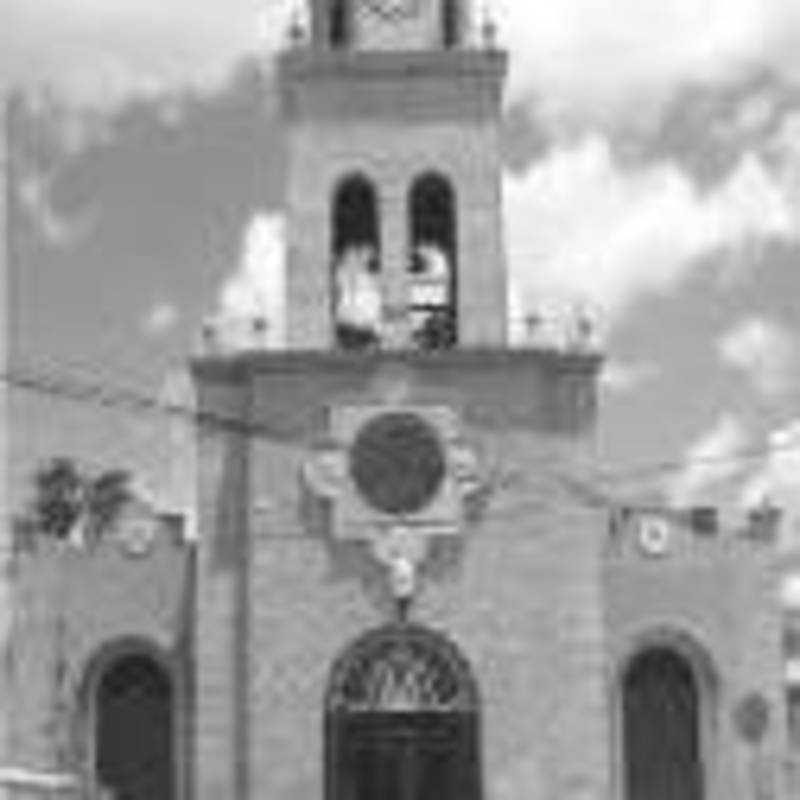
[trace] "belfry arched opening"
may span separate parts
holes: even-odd
[[[342,179],[335,189],[332,204],[332,282],[333,312],[336,344],[342,349],[361,349],[379,344],[381,339],[383,307],[379,277],[380,269],[380,237],[377,192],[372,182],[362,174],[351,174]]]
[[[326,750],[326,800],[481,800],[481,781],[478,692],[467,662],[451,642],[439,634],[417,626],[396,625],[370,632],[350,646],[333,667],[327,694],[325,716]]]
[[[418,177],[411,186],[408,202],[411,252],[409,266],[411,290],[410,304],[412,337],[416,346],[423,350],[437,350],[453,348],[458,342],[457,217],[457,198],[452,183],[445,177],[437,173],[428,173]]]

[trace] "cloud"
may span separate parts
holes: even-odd
[[[760,507],[766,501],[783,512],[782,540],[786,546],[800,547],[800,419],[791,420],[772,431],[764,440],[751,434],[740,419],[731,413],[722,413],[712,427],[686,450],[684,469],[669,480],[666,487],[669,499],[676,507],[699,503],[748,510]]]
[[[219,86],[235,60],[247,53],[263,55],[276,49],[285,39],[288,17],[294,4],[291,0],[271,0],[267,4],[246,0],[230,0],[226,3],[198,3],[191,0],[170,0],[169,4],[152,0],[116,0],[112,3],[95,0],[10,0],[11,28],[15,33],[0,49],[0,73],[10,85],[32,86],[44,81],[75,102],[103,108],[117,106],[134,96],[150,98],[178,84],[196,87]]]
[[[246,227],[241,247],[240,262],[235,272],[225,282],[220,291],[217,310],[212,318],[219,346],[236,349],[259,346],[280,350],[286,344],[285,221],[282,214],[261,212],[253,215]],[[261,333],[253,326],[263,321],[266,329]]]
[[[796,351],[792,333],[776,323],[760,317],[752,317],[742,321],[723,335],[717,342],[718,352],[723,363],[729,367],[745,374],[759,393],[767,399],[781,397],[793,384],[793,372],[797,370]]]
[[[700,193],[688,175],[669,160],[626,170],[614,161],[609,140],[593,134],[575,145],[555,150],[546,159],[531,166],[524,174],[505,176],[505,209],[510,266],[521,305],[528,309],[547,297],[559,297],[599,306],[613,325],[635,302],[646,295],[670,293],[706,257],[726,248],[736,254],[746,243],[772,237],[795,239],[798,235],[797,217],[782,187],[757,156],[748,154],[726,181],[707,194]]]
[[[698,74],[716,75],[764,61],[793,74],[800,72],[799,48],[800,15],[793,0],[652,0],[616,0],[613,13],[595,0],[562,0],[558,4],[496,0],[490,4],[501,26],[501,40],[511,51],[511,99],[537,94],[553,109],[567,107],[574,112],[623,110],[627,116],[646,116],[646,105],[658,106],[672,86]],[[0,50],[0,73],[15,83],[53,79],[75,96],[103,104],[116,101],[127,92],[164,84],[202,81],[245,52],[272,53],[284,40],[288,16],[297,5],[293,0],[230,0],[226,3],[198,3],[193,0],[114,0],[9,0],[12,31]],[[475,3],[478,17],[483,4]]]
[[[600,385],[611,394],[620,395],[629,395],[646,384],[658,379],[662,373],[661,367],[655,362],[646,360],[630,361],[616,360],[612,359],[605,363],[600,378]]]
[[[164,335],[173,329],[179,320],[180,316],[178,309],[174,304],[164,301],[160,301],[153,306],[146,315],[142,322],[142,329],[146,336],[155,337]]]
[[[749,509],[762,503],[766,498],[784,511],[784,530],[787,543],[800,547],[800,419],[796,419],[773,431],[768,438],[767,454],[745,483],[741,493],[741,503]]]
[[[56,175],[52,172],[46,172],[29,169],[25,174],[20,176],[15,185],[15,194],[19,205],[41,237],[50,245],[57,248],[68,248],[86,239],[96,227],[98,215],[96,209],[90,208],[69,214],[63,213],[55,208],[52,197],[52,186]]]
[[[496,0],[492,5],[500,23],[502,39],[511,51],[510,94],[512,101],[535,95],[541,103],[565,113],[592,114],[596,119],[622,113],[646,123],[678,84],[700,78],[715,80],[741,72],[760,62],[788,75],[796,75],[800,62],[796,52],[800,31],[800,12],[793,0],[672,0],[668,4],[657,0],[616,0],[611,14],[608,5],[591,0],[565,0],[554,4]]]
[[[778,129],[765,145],[765,151],[789,197],[795,210],[795,224],[800,226],[800,112],[794,112],[785,114]]]
[[[724,413],[717,420],[712,428],[697,439],[687,450],[684,457],[685,466],[682,471],[668,480],[667,493],[671,502],[677,506],[687,506],[699,501],[708,504],[708,493],[741,473],[742,464],[734,457],[750,444],[750,435],[741,421],[732,414]]]

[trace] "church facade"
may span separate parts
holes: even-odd
[[[199,358],[192,365],[197,390],[198,538],[186,543],[165,520],[143,512],[91,552],[42,551],[21,557],[16,597],[35,597],[40,584],[60,587],[39,612],[31,607],[15,632],[29,644],[18,646],[9,682],[16,706],[8,750],[15,764],[58,768],[76,775],[78,796],[163,800],[308,800],[735,800],[791,797],[784,622],[774,516],[766,510],[737,526],[723,525],[710,509],[615,508],[587,486],[595,453],[599,356],[579,335],[570,348],[509,347],[502,228],[500,128],[507,60],[466,0],[311,0],[308,28],[297,27],[277,66],[287,135],[287,348]]]

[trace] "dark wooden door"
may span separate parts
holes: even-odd
[[[480,799],[479,776],[474,755],[474,720],[470,714],[422,714],[364,714],[342,719],[335,723],[338,744],[331,756],[338,761],[333,767],[334,782],[331,795],[338,800],[472,800]]]
[[[160,666],[145,656],[131,656],[119,660],[105,673],[98,688],[96,714],[95,751],[97,781],[103,787],[112,791],[115,800],[174,800],[172,690],[169,677]]]
[[[623,703],[626,800],[703,800],[703,776],[700,731],[700,711],[698,690],[692,670],[683,658],[667,649],[659,648],[645,652],[633,662],[625,678]]]

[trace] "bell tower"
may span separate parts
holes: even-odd
[[[502,241],[499,126],[507,57],[474,29],[470,0],[311,0],[309,31],[294,31],[291,46],[279,57],[280,86],[288,139],[287,189],[288,241],[287,308],[288,346],[292,350],[497,348],[506,344],[506,273]]]

